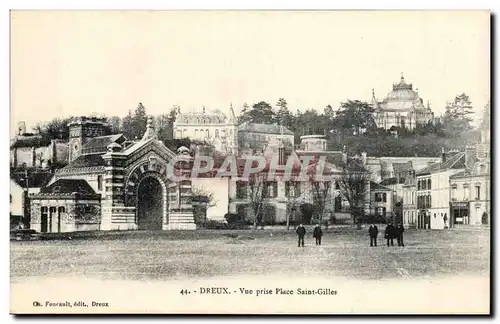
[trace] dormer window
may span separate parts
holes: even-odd
[[[61,187],[59,186],[55,186],[53,189],[53,193],[59,193],[61,191]]]

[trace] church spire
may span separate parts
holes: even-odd
[[[147,127],[145,132],[142,138],[142,141],[146,141],[152,138],[157,140],[158,139],[156,134],[154,130],[153,123],[153,118],[152,116],[148,116],[147,121]]]

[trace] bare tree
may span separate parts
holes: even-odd
[[[292,212],[294,212],[294,217],[297,206],[297,204],[300,198],[301,194],[300,190],[301,186],[301,181],[294,177],[291,177],[286,183],[285,192],[285,196],[287,200],[287,207],[289,207],[289,210],[287,210],[286,219],[286,224],[287,232],[290,228],[290,217]]]
[[[342,166],[342,174],[338,177],[337,182],[338,183],[341,195],[349,202],[351,218],[354,225],[358,223],[358,217],[362,215],[365,206],[367,193],[369,192],[370,173],[356,165],[357,168],[350,167],[347,163]]]
[[[321,224],[323,220],[323,215],[325,211],[326,206],[330,198],[332,190],[332,181],[311,181],[311,186],[313,197],[313,201],[314,205],[319,217],[319,223]]]
[[[265,195],[266,189],[265,191],[266,184],[265,173],[257,173],[249,176],[247,186],[249,202],[253,212],[254,218],[254,222],[253,226],[256,230],[259,223],[260,224],[262,220],[262,212],[263,202]]]

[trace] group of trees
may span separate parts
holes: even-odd
[[[291,112],[285,99],[281,98],[277,101],[275,110],[269,102],[259,102],[250,107],[245,104],[239,117],[239,122],[266,123],[276,123],[286,127],[295,133],[296,143],[300,143],[300,136],[312,134],[323,134],[328,136],[329,148],[333,150],[342,150],[345,146],[349,155],[354,155],[364,152],[371,156],[438,156],[443,148],[448,149],[459,149],[477,142],[479,138],[479,132],[472,127],[470,115],[474,112],[470,99],[465,93],[456,96],[452,101],[447,104],[443,118],[423,125],[419,125],[413,130],[402,128],[394,128],[393,132],[377,127],[373,117],[373,107],[366,102],[355,100],[347,100],[341,104],[339,109],[334,110],[331,105],[327,105],[322,112],[314,109],[307,109],[303,111],[297,109],[295,113]],[[394,131],[398,133],[394,137]]]

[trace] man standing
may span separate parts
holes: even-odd
[[[302,247],[304,247],[304,238],[306,233],[306,229],[305,228],[301,223],[296,230],[296,232],[298,236],[298,246],[299,248],[302,244]]]
[[[370,247],[377,246],[377,244],[378,228],[376,225],[372,224],[371,224],[369,228],[370,243]]]
[[[385,230],[385,235],[384,235],[387,241],[387,246],[394,246],[393,240],[395,235],[395,232],[396,228],[391,224],[393,223],[389,222]],[[390,240],[390,245],[389,243]]]
[[[400,223],[398,223],[397,230],[397,240],[398,246],[402,246],[403,247],[405,246],[403,240],[403,233],[405,230],[402,224]]]
[[[321,241],[323,234],[322,230],[319,224],[317,224],[313,232],[313,236],[316,240],[316,245],[321,245]]]

